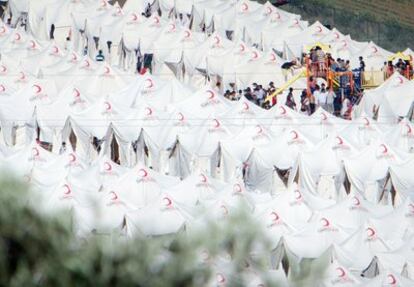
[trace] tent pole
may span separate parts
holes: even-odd
[[[383,199],[385,193],[386,187],[390,179],[390,174],[388,173],[387,177],[382,190],[378,203]]]

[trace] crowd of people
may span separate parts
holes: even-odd
[[[309,53],[303,53],[302,60],[296,59],[283,63],[282,69],[286,82],[290,74],[294,75],[296,70],[306,67],[309,69],[311,75],[308,80],[308,88],[302,91],[299,102],[295,102],[294,89],[290,88],[283,104],[303,114],[312,115],[319,106],[336,116],[348,119],[351,117],[353,106],[359,102],[363,95],[363,88],[364,73],[366,69],[364,58],[360,55],[357,67],[352,67],[349,60],[339,58],[334,59],[330,53],[325,53],[321,47],[317,46],[310,49]],[[224,96],[230,100],[238,100],[243,96],[250,101],[266,109],[272,108],[278,101],[279,95],[274,95],[277,89],[272,81],[265,87],[256,83],[244,90],[237,90],[234,84],[230,84],[230,89],[225,91]],[[408,78],[413,78],[413,64],[408,60],[399,59],[395,64],[391,61],[385,62],[383,70],[385,80],[389,77],[396,71]],[[324,79],[326,83],[318,84],[316,80],[318,78]],[[270,102],[267,99],[269,95],[273,95]]]
[[[400,58],[395,65],[394,63],[393,65],[393,61],[384,62],[384,64],[382,68],[382,71],[384,75],[384,79],[388,78],[396,71],[410,79],[413,78],[413,74],[414,72],[412,63],[408,60],[404,60]]]
[[[310,92],[306,89],[302,90],[301,92],[299,101],[295,100],[294,92],[294,88],[289,88],[285,100],[281,103],[298,112],[305,115],[311,115],[320,107],[336,116],[347,119],[351,118],[352,108],[356,103],[358,103],[363,94],[363,91],[359,91],[348,95],[344,93],[340,89],[335,91],[325,84],[326,83],[317,84],[315,79],[311,77]],[[265,109],[269,109],[280,101],[280,95],[272,96],[272,102],[267,101],[266,98],[270,95],[274,94],[277,90],[273,82],[271,82],[265,87],[254,82],[251,88],[250,86],[243,90],[236,90],[234,84],[230,84],[231,89],[224,92],[224,97],[232,101],[237,101],[244,96],[249,101]]]

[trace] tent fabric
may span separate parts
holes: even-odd
[[[14,23],[20,17],[27,17],[27,29],[0,24],[0,169],[11,173],[29,185],[28,204],[52,216],[56,211],[67,211],[73,222],[73,230],[81,239],[96,233],[100,236],[149,237],[198,232],[210,221],[221,221],[243,209],[263,231],[272,249],[271,253],[263,255],[257,246],[251,256],[264,256],[268,275],[280,281],[283,286],[294,286],[297,272],[325,267],[318,286],[413,286],[413,195],[414,143],[412,119],[413,83],[396,72],[379,87],[365,92],[361,102],[354,108],[351,120],[340,119],[319,107],[311,117],[285,106],[286,92],[279,95],[277,104],[266,111],[242,96],[238,101],[229,101],[222,93],[234,84],[241,90],[255,82],[264,85],[272,81],[277,88],[286,83],[280,67],[284,62],[300,56],[305,47],[318,43],[328,46],[333,56],[349,59],[354,66],[358,64],[358,57],[363,55],[367,70],[379,70],[392,53],[371,42],[358,42],[334,28],[329,29],[318,22],[310,24],[297,15],[286,12],[269,3],[261,4],[249,1],[128,0],[123,7],[103,1],[57,1],[9,0]],[[252,287],[264,284],[251,269],[245,268],[243,275]],[[227,277],[226,259],[221,256],[214,268]],[[105,62],[93,61],[99,49],[104,50]],[[52,23],[56,26],[55,39],[48,39]],[[307,88],[303,79],[293,84],[294,88]],[[143,16],[147,8],[152,12],[150,17]],[[299,94],[294,90],[295,101],[299,103]],[[70,35],[72,44],[64,39]]]

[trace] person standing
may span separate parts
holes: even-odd
[[[360,56],[359,59],[359,70],[360,72],[364,72],[365,70],[365,63],[362,56]]]
[[[293,96],[293,88],[289,88],[289,92],[287,96],[285,105],[292,109],[293,110],[297,109],[296,108],[296,104]]]
[[[324,76],[325,74],[325,54],[322,49],[321,47],[317,46],[316,49],[316,56],[318,65],[317,66],[317,70],[319,74],[317,75],[321,76]]]
[[[334,103],[335,93],[332,88],[328,86],[327,88],[327,92],[326,111],[333,114],[334,112]]]
[[[309,104],[309,98],[307,97],[307,93],[306,88],[304,91],[303,89],[301,96],[300,95],[301,100],[301,104],[300,111],[302,114],[309,115],[309,109],[310,111]]]
[[[342,106],[342,95],[338,92],[339,93],[334,93],[333,105],[334,109],[334,115],[339,117]]]
[[[51,40],[55,39],[54,38],[55,26],[53,23],[50,28],[50,32],[49,35]]]
[[[321,88],[319,92],[318,97],[315,99],[317,100],[317,104],[325,110],[327,110],[327,99],[328,93],[325,87],[325,85],[326,84],[322,83]]]
[[[341,116],[345,119],[350,119],[352,110],[352,105],[351,100],[347,97],[345,97],[343,102],[341,112]]]
[[[394,67],[392,61],[388,61],[386,73],[386,78],[389,78],[394,72]]]
[[[102,62],[106,59],[105,58],[103,54],[102,50],[99,50],[98,55],[96,57],[96,61],[98,62]]]
[[[314,93],[316,92],[315,90],[315,92],[311,94],[310,93],[309,102],[309,114],[311,115],[315,112],[316,108],[316,102]]]

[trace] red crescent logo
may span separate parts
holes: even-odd
[[[328,227],[330,224],[330,222],[325,218],[323,218],[320,220],[321,222],[324,227]]]
[[[42,88],[38,85],[37,84],[33,85],[34,90],[36,94],[38,94],[42,92]]]
[[[104,104],[106,111],[111,111],[112,109],[112,107],[110,103],[106,101],[105,103],[104,101]]]
[[[180,111],[178,114],[178,120],[182,122],[183,120],[184,122],[185,117],[184,116]]]
[[[243,105],[243,110],[247,111],[248,109],[249,111],[249,106],[247,102],[244,102]]]
[[[234,184],[233,189],[234,192],[236,193],[240,193],[242,192],[242,188],[240,184]]]
[[[252,52],[253,56],[252,59],[257,59],[259,55],[257,55],[259,54],[255,51]]]
[[[261,126],[259,125],[257,125],[256,128],[258,134],[264,133],[263,132],[263,130]]]
[[[35,158],[36,157],[40,155],[39,149],[35,147],[33,148],[32,149],[32,154]]]
[[[403,84],[404,82],[403,78],[400,76],[396,77],[399,79],[399,84]]]
[[[378,48],[374,46],[372,46],[372,49],[373,53],[377,53],[378,52]]]
[[[353,198],[353,202],[355,206],[359,206],[360,205],[360,201],[358,197],[354,196]]]
[[[7,71],[7,67],[3,65],[1,65],[2,71],[2,73],[5,73]]]
[[[160,23],[160,21],[159,17],[155,16],[154,19],[155,23],[158,24]]]
[[[63,187],[65,191],[63,192],[65,195],[69,195],[71,192],[71,190],[68,184],[64,184]]]
[[[104,7],[108,6],[107,5],[107,2],[104,0],[101,1],[101,6]]]
[[[71,153],[70,155],[69,153],[69,161],[72,163],[76,161],[76,157],[75,154]]]
[[[336,138],[338,142],[338,145],[343,145],[344,143],[342,138],[338,136]]]
[[[387,274],[388,282],[389,284],[394,285],[398,282],[397,281],[394,275],[390,274],[388,276]]]
[[[118,200],[118,195],[113,191],[112,191],[108,194],[112,195],[111,200],[112,201],[114,201]]]
[[[322,27],[321,26],[317,26],[317,32],[320,33],[322,32]]]
[[[245,51],[245,46],[242,44],[240,44],[240,51],[243,52]]]
[[[4,90],[6,90],[4,85],[2,83],[0,86],[0,92],[2,92],[2,93],[6,91]]]
[[[72,53],[72,61],[77,61],[78,59],[77,55],[74,53]]]
[[[376,233],[374,229],[370,227],[366,229],[368,237],[374,237]]]
[[[213,120],[215,124],[214,126],[215,128],[219,128],[220,126],[220,122],[216,119]]]
[[[271,212],[270,215],[273,222],[275,222],[279,220],[280,218],[278,214],[279,213],[273,212]]]
[[[388,150],[385,144],[381,144],[380,147],[382,147],[382,153],[385,154],[389,151]]]
[[[112,166],[109,162],[105,162],[104,165],[104,170],[108,172],[110,172],[112,170]]]
[[[298,190],[296,190],[294,191],[295,195],[295,199],[299,200],[302,199],[302,195],[300,191]]]
[[[274,62],[276,61],[276,55],[272,53],[271,54],[271,61]]]
[[[15,39],[16,41],[20,41],[21,40],[21,36],[20,33],[16,33],[15,35]]]
[[[335,32],[334,34],[337,39],[339,39],[340,36],[339,33]]]
[[[76,88],[73,89],[74,95],[74,96],[76,99],[80,98],[80,91]]]
[[[279,12],[276,12],[276,19],[280,19],[281,17]],[[298,23],[299,22],[295,23],[298,24]],[[296,21],[297,21],[297,20],[296,19]]]
[[[154,86],[153,80],[151,79],[147,79],[144,81],[148,83],[146,87],[148,89],[155,87]]]
[[[342,267],[339,267],[335,269],[338,271],[338,277],[342,278],[346,276],[346,272],[345,271]]]
[[[214,37],[215,41],[215,42],[217,45],[220,44],[220,38],[217,36]]]
[[[365,117],[364,119],[365,123],[365,126],[369,126],[370,124],[370,123],[369,119]]]
[[[243,3],[242,6],[242,11],[247,11],[248,9],[248,5],[245,3]]]
[[[297,132],[296,131],[292,131],[290,132],[292,135],[292,139],[295,140],[299,138],[299,136]]]
[[[207,183],[207,178],[204,174],[200,174],[200,181],[203,183]]]
[[[172,200],[170,198],[166,197],[163,198],[163,202],[165,206],[165,207],[170,208],[172,207]]]
[[[187,30],[184,32],[185,38],[189,38],[191,36],[191,32]]]
[[[111,71],[109,67],[105,67],[105,74],[110,74]]]
[[[321,114],[323,122],[324,121],[326,121],[328,119],[327,115],[323,112]]]
[[[169,26],[171,27],[170,31],[175,31],[176,27],[176,25],[172,23],[170,23]]]
[[[32,40],[30,41],[31,45],[31,48],[34,49],[36,48],[36,44],[34,40]]]
[[[140,169],[138,172],[139,175],[143,178],[149,177],[148,176],[148,172],[144,169]]]
[[[89,68],[90,66],[90,62],[87,60],[85,60],[85,67]]]
[[[282,106],[278,107],[281,109],[281,114],[284,115],[287,113],[286,108]]]
[[[294,20],[294,25],[298,25],[299,24],[299,20],[297,19]]]
[[[214,99],[215,95],[215,93],[211,90],[207,90],[207,93],[211,95],[207,98],[210,100]]]
[[[132,21],[136,22],[138,19],[138,17],[136,13],[132,13]]]
[[[216,273],[216,278],[217,282],[221,284],[225,282],[226,280],[223,274],[219,273],[217,275]]]
[[[267,7],[267,15],[271,14],[273,11],[271,7]]]
[[[54,54],[58,54],[59,52],[59,48],[56,46],[53,47],[53,52]]]
[[[412,129],[410,125],[408,124],[406,124],[407,130],[407,134],[411,134],[412,133]]]
[[[26,76],[24,72],[20,72],[19,75],[20,73],[20,80],[25,80]]]
[[[1,27],[0,34],[4,34],[6,31],[5,27],[3,27],[5,26]]]
[[[146,110],[146,114],[147,116],[151,116],[153,112],[151,108],[147,107],[144,109]]]

